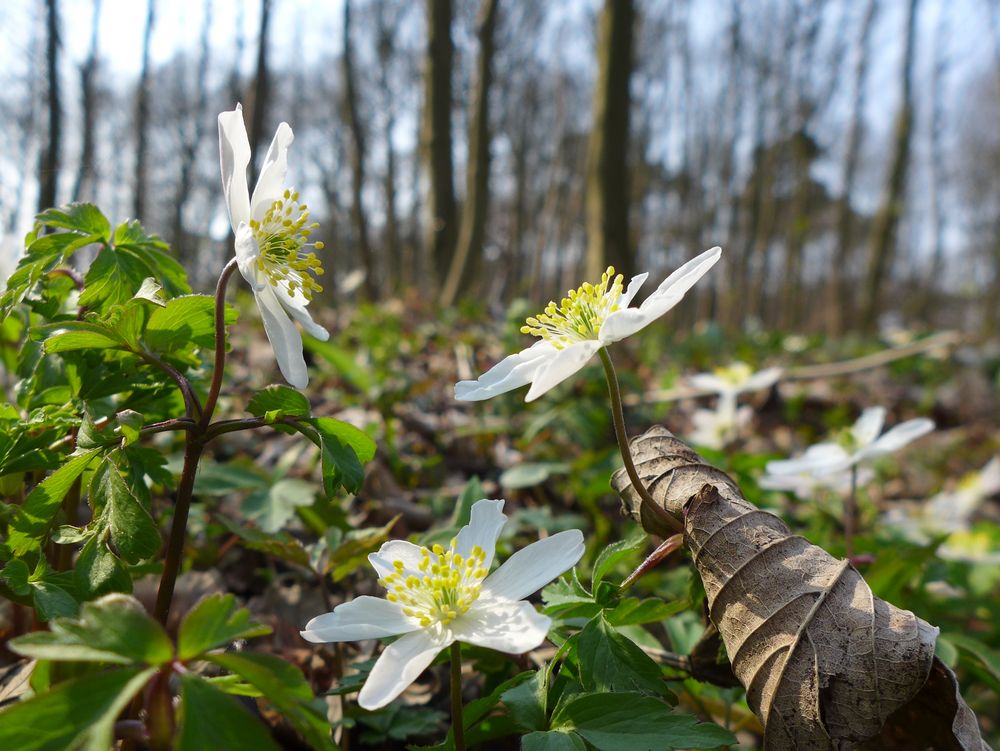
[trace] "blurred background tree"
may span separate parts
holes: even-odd
[[[293,176],[322,225],[332,279],[325,293],[334,304],[353,270],[364,274],[358,293],[376,301],[420,286],[426,299],[506,302],[518,295],[547,300],[612,263],[625,273],[665,271],[714,243],[725,247],[724,268],[693,295],[684,315],[714,318],[732,330],[752,325],[841,333],[873,329],[886,320],[996,331],[1000,307],[1000,12],[996,0],[831,3],[818,0],[767,0],[749,5],[732,0],[599,0],[537,4],[515,0],[357,0],[322,5],[296,0],[127,3],[123,0],[12,0],[1,8],[4,65],[0,69],[0,235],[24,234],[37,208],[72,200],[96,200],[119,218],[134,214],[170,242],[205,284],[230,252],[218,175],[214,115],[242,100],[255,143],[287,119],[309,161]]]

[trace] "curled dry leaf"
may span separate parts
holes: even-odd
[[[709,465],[665,429],[657,426],[631,442],[636,467],[654,500],[685,524],[685,541],[706,589],[710,618],[722,636],[735,673],[746,690],[749,704],[765,726],[765,747],[768,751],[873,748],[987,750],[973,715],[958,693],[954,675],[933,656],[937,630],[910,612],[876,598],[855,568],[791,532],[781,519],[748,503],[728,475]],[[623,469],[611,481],[629,511],[641,521],[640,502]]]

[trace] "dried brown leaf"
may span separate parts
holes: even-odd
[[[721,634],[736,675],[746,689],[749,704],[765,726],[765,748],[770,751],[851,749],[871,740],[875,748],[946,749],[977,751],[987,748],[980,737],[974,716],[958,694],[953,675],[933,657],[937,630],[913,614],[877,598],[854,567],[791,532],[780,518],[747,502],[733,481],[667,432],[657,426],[631,442],[637,470],[654,500],[685,523],[685,540],[706,589],[710,618]],[[623,469],[611,481],[631,513],[640,519],[640,502]],[[922,731],[914,736],[910,713],[921,711]],[[918,709],[929,702],[939,709],[935,714]],[[885,745],[896,738],[905,739],[903,745]]]

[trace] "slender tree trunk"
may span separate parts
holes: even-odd
[[[593,121],[587,159],[586,205],[587,247],[584,277],[597,280],[609,264],[613,266],[628,279],[635,271],[634,252],[629,235],[629,196],[627,168],[630,102],[630,81],[633,65],[633,45],[635,14],[633,0],[605,0],[598,28],[598,73],[593,102]]]
[[[235,35],[233,46],[232,66],[227,85],[230,100],[226,106],[233,106],[242,100],[244,93],[241,77],[240,67],[246,45],[246,41],[243,29],[244,13],[244,3],[239,1],[236,5],[236,14],[233,24]]]
[[[910,0],[907,14],[904,57],[901,69],[901,102],[895,126],[891,160],[880,206],[874,219],[870,241],[869,262],[865,281],[861,325],[868,331],[876,330],[883,305],[886,283],[891,277],[895,252],[896,229],[904,207],[906,182],[912,131],[913,111],[912,83],[918,0]]]
[[[46,0],[46,55],[48,110],[47,137],[41,149],[39,164],[39,185],[38,208],[39,212],[56,204],[58,191],[58,178],[61,165],[62,117],[60,93],[59,70],[60,24],[58,0]]]
[[[946,177],[942,144],[944,113],[944,80],[948,63],[943,50],[948,36],[947,30],[948,6],[943,4],[938,11],[939,15],[935,29],[934,57],[931,90],[931,123],[929,131],[930,168],[929,185],[931,256],[929,274],[924,283],[924,294],[915,296],[918,300],[914,310],[937,311],[936,303],[940,292],[939,281],[944,271],[944,251],[945,215],[942,210],[941,183]],[[931,313],[931,323],[938,317]]]
[[[379,60],[379,84],[382,108],[384,113],[383,136],[386,163],[383,184],[385,219],[385,260],[389,267],[392,289],[396,292],[400,291],[408,274],[404,272],[405,264],[402,256],[398,215],[396,202],[397,176],[396,150],[394,143],[394,134],[396,123],[395,97],[390,80],[390,74],[392,67],[394,30],[387,25],[385,0],[379,0],[377,7],[377,48]]]
[[[180,257],[192,260],[190,251],[185,240],[183,217],[191,193],[198,148],[205,136],[204,124],[207,120],[208,73],[210,58],[210,35],[213,13],[213,0],[205,0],[195,86],[195,97],[193,122],[182,128],[181,161],[176,193],[173,201],[172,238],[176,251]]]
[[[254,157],[250,164],[252,176],[251,187],[255,184],[258,173],[257,160],[263,158],[264,154],[266,117],[270,94],[269,89],[268,39],[272,4],[271,0],[261,0],[259,32],[255,78],[252,105],[251,125],[249,139]]]
[[[81,148],[79,165],[72,193],[72,201],[82,201],[85,195],[92,197],[94,185],[94,164],[96,117],[95,86],[95,78],[98,60],[98,37],[101,8],[101,0],[94,0],[90,44],[88,54],[80,69],[81,99]]]
[[[837,237],[835,254],[827,284],[826,327],[828,335],[835,337],[842,333],[848,320],[847,311],[852,310],[852,295],[848,282],[853,254],[853,225],[854,211],[850,201],[854,191],[861,144],[865,81],[869,62],[869,41],[878,6],[876,0],[868,0],[857,43],[853,85],[854,89],[849,126],[841,171],[842,192],[837,202],[836,233]]]
[[[132,212],[134,217],[141,220],[146,220],[146,201],[148,181],[148,136],[149,114],[149,60],[151,40],[155,21],[155,0],[147,0],[147,10],[143,41],[141,70],[136,93],[136,114],[135,127],[137,136],[135,160],[134,190]]]
[[[492,65],[498,0],[482,0],[479,11],[478,24],[479,51],[475,84],[471,95],[468,136],[467,185],[457,245],[441,296],[442,305],[451,306],[459,295],[469,293],[481,268],[482,249],[489,206],[489,186],[491,134],[489,104],[492,85]]]
[[[365,273],[364,290],[368,299],[373,301],[378,299],[380,285],[374,252],[369,239],[368,219],[363,204],[363,190],[365,179],[365,136],[358,111],[350,34],[351,30],[351,0],[345,0],[343,7],[343,39],[342,66],[344,81],[344,92],[342,101],[343,118],[347,123],[351,138],[351,171],[352,199],[351,212],[358,248]]]
[[[453,178],[451,119],[451,83],[453,48],[451,33],[452,0],[426,0],[428,39],[425,58],[421,143],[425,168],[430,180],[427,208],[428,219],[426,248],[430,251],[436,280],[442,286],[454,252],[457,225]]]

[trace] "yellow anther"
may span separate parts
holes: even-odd
[[[619,300],[623,291],[623,275],[615,275],[614,267],[609,267],[602,275],[600,284],[585,283],[575,290],[569,290],[558,306],[554,301],[547,304],[543,313],[526,319],[526,325],[521,327],[522,333],[537,336],[549,342],[559,350],[575,342],[596,339],[607,316],[619,309]]]

